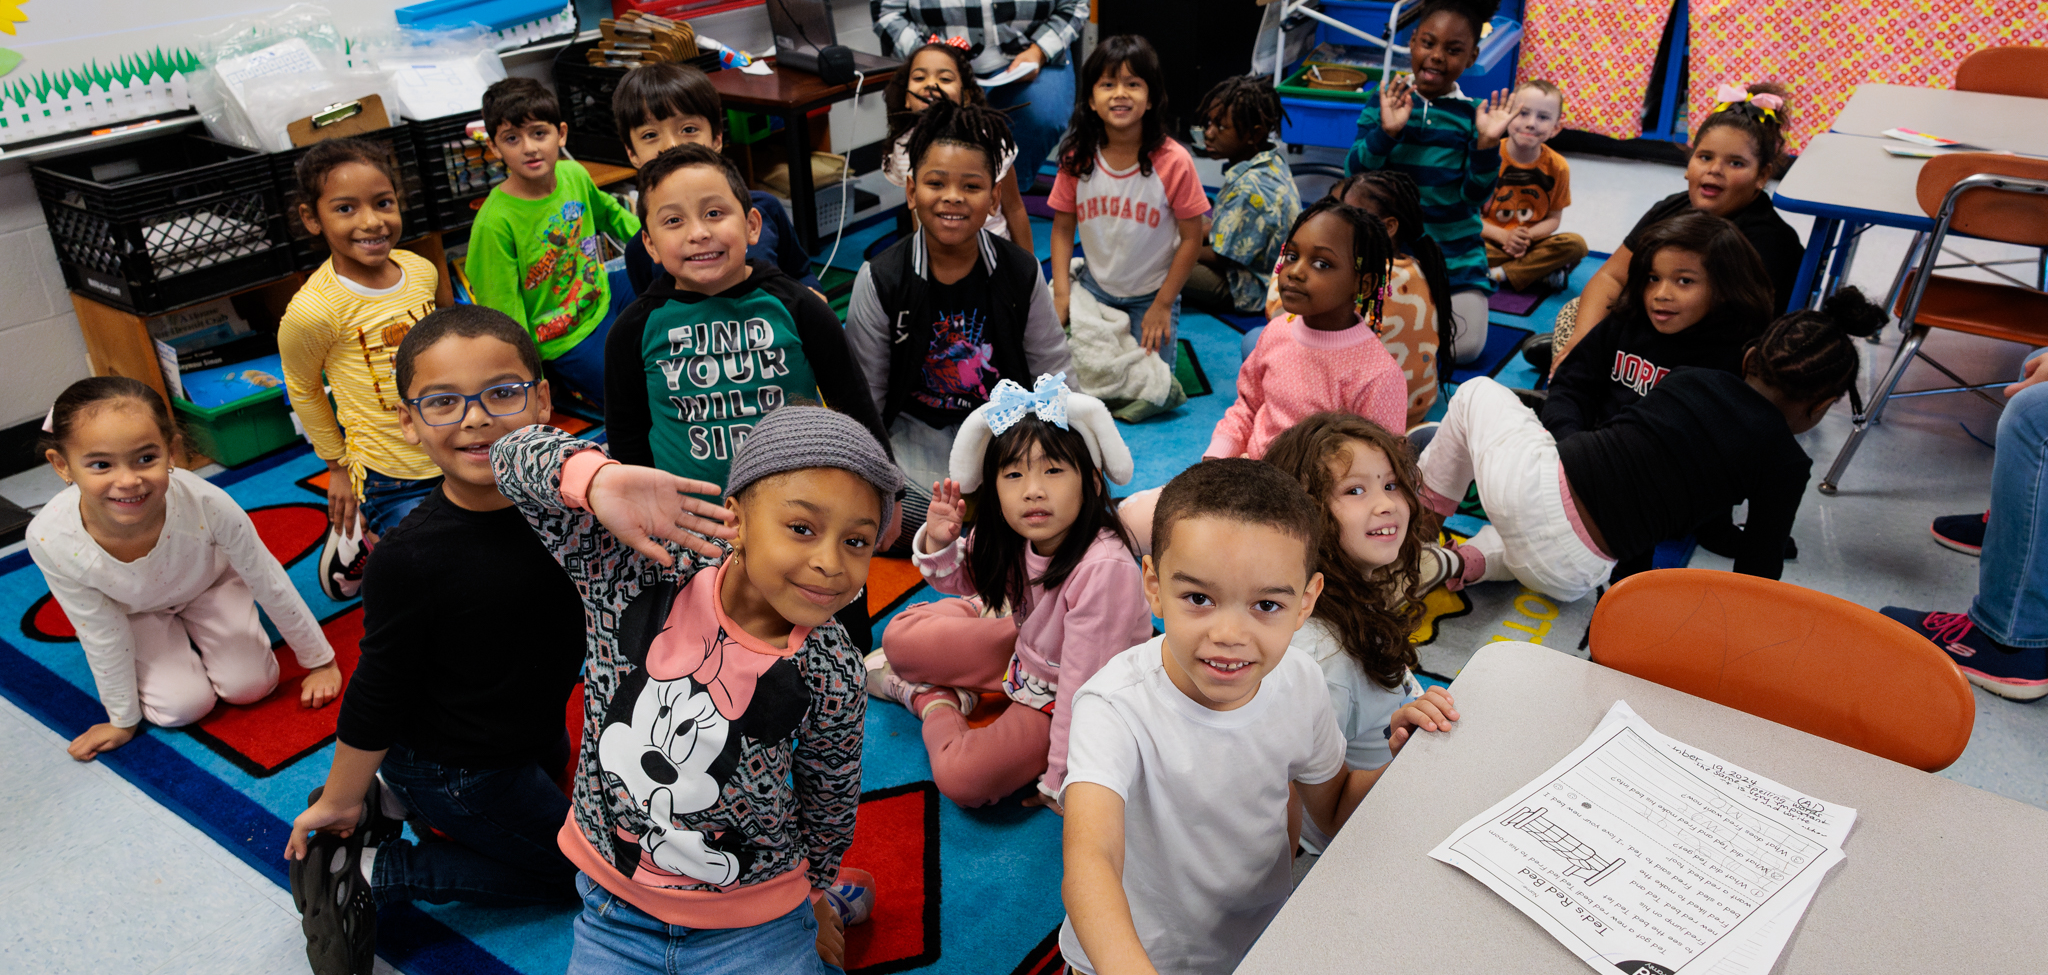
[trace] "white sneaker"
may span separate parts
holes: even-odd
[[[950,691],[956,697],[959,708],[963,714],[970,713],[979,702],[979,693],[963,688],[942,688],[937,685],[907,681],[894,673],[882,649],[875,649],[864,658],[867,670],[866,689],[869,696],[882,700],[893,701],[910,710],[916,697],[938,690]]]
[[[361,523],[358,518],[353,537],[347,537],[330,527],[319,563],[319,581],[322,592],[330,599],[338,602],[354,598],[360,590],[370,548],[362,540]]]

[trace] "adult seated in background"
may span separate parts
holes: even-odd
[[[905,56],[932,38],[964,37],[972,46],[972,70],[979,79],[1006,73],[1027,63],[1039,65],[1036,72],[1001,86],[984,85],[988,104],[1009,114],[1018,153],[1018,185],[1023,192],[1030,192],[1039,167],[1047,159],[1067,125],[1075,97],[1074,69],[1068,48],[1077,42],[1087,13],[1083,0],[1003,0],[1002,7],[1012,12],[1011,19],[995,23],[992,39],[981,24],[996,20],[997,0],[874,0],[875,30],[886,48]]]
[[[2039,349],[2022,366],[2022,380],[2004,391],[2010,399],[1999,421],[1989,512],[1937,518],[1932,528],[1937,541],[1949,548],[1980,556],[1979,590],[1967,613],[1925,612],[1889,606],[1880,611],[1919,632],[1947,651],[1971,682],[2001,697],[2027,701],[2048,696],[2048,477],[2048,357]]]

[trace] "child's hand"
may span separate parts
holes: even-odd
[[[337,662],[331,661],[327,665],[311,670],[302,680],[301,705],[307,708],[321,708],[337,698],[342,689],[342,679]]]
[[[952,544],[961,534],[964,515],[961,487],[958,482],[949,478],[933,485],[932,500],[927,512],[925,524],[925,554],[934,554]]]
[[[1507,232],[1506,236],[1498,246],[1511,257],[1520,258],[1527,253],[1531,240],[1526,227],[1519,226]]]
[[[1154,304],[1148,308],[1142,320],[1142,331],[1141,344],[1147,352],[1160,353],[1171,339],[1172,321],[1172,310],[1170,304],[1165,306]]]
[[[330,529],[347,537],[354,533],[359,503],[354,492],[349,471],[337,461],[326,461],[329,473],[327,489]]]
[[[1480,103],[1475,123],[1477,146],[1480,150],[1493,149],[1498,145],[1510,122],[1520,111],[1522,101],[1518,92],[1502,89],[1494,93],[1491,97]]]
[[[1411,94],[1413,87],[1412,76],[1398,75],[1389,82],[1381,85],[1379,91],[1381,113],[1380,120],[1382,129],[1390,137],[1397,137],[1406,125],[1412,111],[1413,101]]]
[[[624,465],[608,465],[600,469],[586,490],[589,508],[603,526],[631,548],[662,566],[672,566],[674,560],[658,540],[672,541],[706,558],[722,558],[725,550],[700,535],[726,539],[736,538],[731,510],[689,495],[721,493],[719,485],[680,477],[652,468]]]
[[[308,855],[309,833],[316,831],[329,832],[344,837],[349,836],[361,819],[364,807],[360,796],[353,802],[342,799],[329,800],[330,793],[323,792],[321,799],[296,817],[293,822],[284,855],[287,860],[303,859]]]
[[[818,897],[811,902],[818,926],[816,949],[820,958],[828,964],[838,968],[844,968],[845,937],[842,923],[837,913],[824,898]]]
[[[1391,752],[1397,755],[1416,728],[1429,731],[1448,731],[1459,717],[1450,694],[1441,687],[1430,687],[1422,696],[1399,709],[1391,719],[1389,743]]]
[[[101,723],[93,726],[72,741],[67,750],[71,757],[80,762],[91,761],[98,755],[118,748],[132,740],[137,732],[137,728],[120,728],[109,723]]]

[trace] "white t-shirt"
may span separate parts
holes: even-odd
[[[1306,653],[1289,651],[1265,677],[1253,700],[1232,711],[1213,711],[1196,704],[1171,683],[1163,662],[1160,636],[1112,658],[1075,696],[1064,791],[1081,781],[1109,788],[1124,798],[1126,843],[1123,883],[1138,936],[1155,968],[1164,973],[1230,973],[1291,893],[1291,865],[1286,812],[1289,781],[1320,784],[1344,771],[1343,748],[1320,671]],[[1060,930],[1060,947],[1068,963],[1083,973],[1094,973],[1068,919]]]
[[[1093,171],[1078,180],[1062,168],[1047,199],[1054,211],[1075,213],[1088,271],[1097,284],[1114,297],[1137,297],[1157,292],[1166,279],[1180,237],[1176,220],[1200,216],[1211,209],[1187,149],[1169,138],[1151,157],[1152,172],[1147,176],[1139,163],[1120,171],[1111,169],[1098,153]]]
[[[1295,636],[1291,646],[1306,653],[1319,664],[1339,732],[1346,740],[1346,765],[1354,769],[1374,769],[1386,765],[1394,758],[1389,741],[1391,716],[1402,706],[1420,697],[1424,690],[1412,673],[1405,672],[1400,687],[1390,690],[1380,685],[1340,646],[1335,629],[1326,620],[1312,617]],[[1306,816],[1302,823],[1302,843],[1313,852],[1320,852],[1330,839]]]
[[[883,174],[890,183],[898,187],[909,187],[911,180],[911,166],[908,153],[908,141],[913,133],[905,132],[894,140],[883,164]],[[993,189],[998,205],[993,209],[985,223],[985,229],[1006,239],[1012,239],[1000,203],[1002,179],[1009,174],[1018,154],[1014,146],[999,162]]]

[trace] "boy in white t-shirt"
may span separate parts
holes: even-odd
[[[1153,554],[1145,559],[1145,585],[1152,610],[1165,622],[1165,634],[1115,657],[1084,685],[1074,700],[1067,775],[1063,788],[1066,921],[1060,931],[1061,952],[1072,969],[1085,973],[1229,973],[1289,896],[1292,855],[1288,805],[1292,782],[1309,817],[1334,834],[1376,779],[1376,771],[1345,770],[1345,749],[1318,666],[1306,653],[1288,653],[1289,639],[1310,615],[1324,582],[1313,566],[1320,512],[1296,480],[1260,461],[1221,459],[1200,463],[1167,483],[1154,510]],[[1427,698],[1397,712],[1391,744],[1397,751],[1415,727],[1436,731],[1450,724]]]

